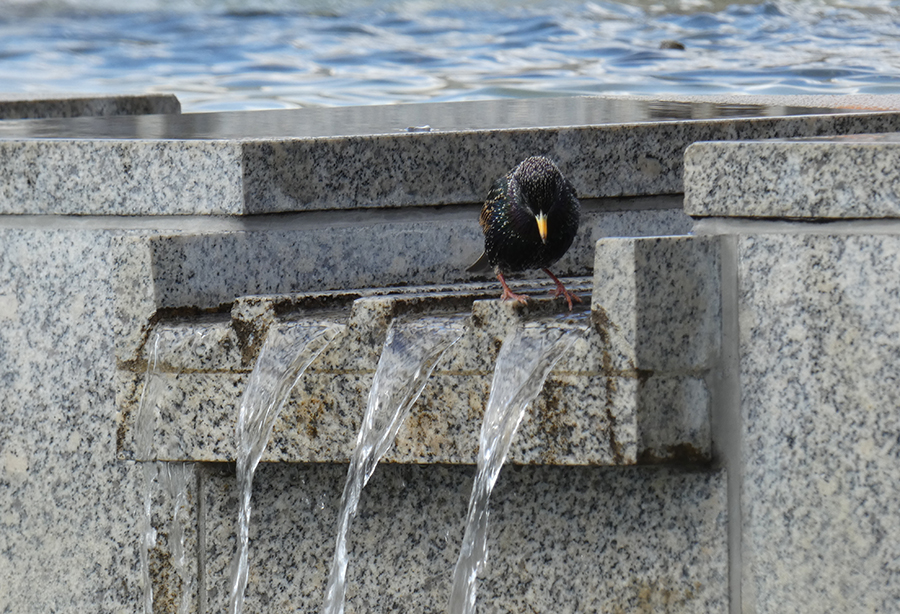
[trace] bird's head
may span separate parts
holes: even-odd
[[[553,162],[542,156],[534,156],[523,160],[516,168],[513,173],[513,179],[517,185],[521,203],[537,225],[538,232],[543,243],[547,243],[548,229],[548,223],[547,216],[557,203],[564,201],[567,189],[565,180],[560,171]]]

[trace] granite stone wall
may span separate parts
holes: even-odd
[[[591,100],[560,104],[576,118],[556,128],[541,128],[538,108],[527,125],[458,129],[456,152],[489,151],[480,166],[464,155],[465,186],[446,201],[434,198],[439,181],[416,193],[407,180],[400,198],[380,183],[360,197],[339,181],[336,209],[311,172],[273,186],[244,174],[240,158],[259,151],[268,173],[300,151],[347,147],[362,166],[367,144],[391,149],[404,177],[416,177],[454,152],[421,147],[442,140],[440,130],[421,136],[395,133],[396,109],[365,111],[380,116],[380,129],[340,139],[255,135],[215,135],[217,120],[235,130],[240,116],[82,123],[104,141],[70,133],[67,124],[12,122],[0,144],[0,536],[0,612],[134,612],[142,609],[140,550],[144,465],[129,454],[129,420],[144,379],[146,341],[156,326],[218,326],[225,341],[238,325],[284,313],[255,308],[281,300],[253,295],[358,292],[351,286],[462,285],[483,293],[491,280],[466,278],[461,271],[478,253],[477,205],[490,175],[538,145],[570,162],[587,212],[582,233],[561,267],[591,299],[592,350],[604,369],[615,369],[622,404],[602,416],[632,416],[629,454],[614,455],[603,419],[590,428],[604,454],[588,460],[575,448],[563,464],[527,457],[504,469],[492,500],[491,555],[479,588],[479,611],[888,612],[900,599],[896,516],[898,456],[896,366],[900,351],[900,328],[894,316],[900,285],[900,238],[893,188],[892,137],[857,139],[883,148],[833,191],[839,203],[796,185],[848,167],[830,164],[848,143],[836,140],[827,160],[762,147],[702,144],[681,154],[697,138],[746,138],[892,130],[900,126],[897,113],[727,119],[677,123],[653,117],[613,125],[584,122]],[[375,609],[440,611],[445,605],[474,469],[468,457],[429,458],[411,446],[379,469],[365,493],[352,536],[348,613]],[[188,612],[224,612],[235,539],[236,484],[228,440],[234,423],[222,399],[237,399],[249,365],[211,382],[191,404],[207,420],[186,420],[167,432],[196,452],[174,460],[198,461],[188,488],[187,535],[189,590],[175,571],[170,497],[156,488],[151,507],[156,536],[149,558],[156,612],[176,612],[186,589]],[[256,474],[247,611],[318,612],[333,545],[336,510],[347,466],[342,456],[314,463],[280,445]],[[193,165],[195,152],[232,152],[228,165]],[[429,109],[413,108],[411,125],[440,125]],[[100,177],[94,160],[77,152],[111,150]],[[864,204],[853,178],[885,198]],[[219,182],[224,202],[212,201],[203,181]],[[539,445],[555,441],[538,423],[530,431]],[[477,423],[484,406],[473,401],[461,411]],[[452,106],[449,116],[462,123],[469,108]],[[112,125],[143,129],[111,138]],[[176,153],[177,163],[158,165],[159,153]],[[758,172],[760,151],[776,163]],[[331,124],[351,127],[341,110]],[[167,130],[194,130],[181,140]],[[300,202],[298,184],[314,196]],[[356,434],[347,427],[342,452]]]
[[[827,139],[694,145],[686,154],[686,211],[698,217],[697,232],[723,238],[724,347],[734,378],[714,431],[728,475],[732,582],[732,612],[886,612],[900,605],[900,550],[897,545],[900,456],[900,388],[900,327],[896,308],[900,294],[900,212],[895,188],[899,183],[896,134]]]

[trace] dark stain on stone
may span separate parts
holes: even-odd
[[[169,321],[186,321],[207,316],[228,314],[232,308],[232,303],[223,303],[215,307],[209,308],[201,308],[194,306],[159,308],[148,318],[141,331],[141,338],[136,355],[130,359],[117,361],[117,369],[138,372],[146,371],[147,363],[142,357],[142,351],[146,346],[153,330],[160,322]]]
[[[591,309],[591,321],[594,329],[599,336],[603,349],[601,353],[601,369],[605,376],[605,402],[604,407],[608,424],[608,434],[610,450],[615,464],[624,464],[624,455],[621,443],[617,441],[616,434],[617,420],[613,411],[618,391],[616,376],[621,374],[616,374],[609,350],[610,342],[610,331],[616,328],[614,324],[604,309],[599,305]]]
[[[474,328],[483,328],[486,324],[485,320],[481,316],[480,314],[472,313],[471,318],[471,323]]]
[[[608,350],[604,349],[602,353],[603,370],[607,375],[605,378],[605,402],[604,407],[608,425],[608,436],[610,449],[615,464],[624,464],[624,455],[622,449],[622,444],[617,441],[616,434],[617,420],[613,411],[618,390],[616,378],[610,375],[612,368],[611,359]]]
[[[131,412],[130,408],[123,411],[121,414],[120,420],[116,432],[116,448],[117,458],[121,459],[125,459],[125,441],[127,429],[126,425]]]
[[[171,560],[172,556],[169,551],[158,546],[150,550],[150,572],[152,580],[153,594],[153,614],[175,614],[178,610],[178,597],[180,593],[180,579],[175,571]],[[164,538],[168,542],[166,533],[160,533],[158,538]],[[179,586],[173,586],[176,582]]]
[[[243,367],[248,368],[254,364],[266,335],[268,327],[258,322],[252,321],[245,321],[233,318],[231,324],[237,338],[241,353],[241,363]]]
[[[710,464],[711,458],[705,453],[689,443],[679,443],[681,444],[671,445],[666,447],[666,453],[663,455],[658,455],[648,449],[643,450],[638,456],[638,463],[642,465],[656,465],[663,464],[694,465],[705,466]]]
[[[494,346],[494,356],[498,356],[501,349],[502,348],[503,340],[498,338],[494,338],[493,342]]]
[[[617,390],[615,379],[611,377],[606,377],[606,394],[605,411],[608,424],[608,434],[610,450],[613,456],[614,464],[624,464],[624,455],[622,449],[622,444],[617,441],[616,434],[617,420],[613,412],[614,400]]]
[[[646,369],[634,369],[635,376],[638,381],[639,386],[643,387],[647,382],[654,374],[654,371]]]
[[[538,426],[540,433],[544,435],[544,449],[541,453],[541,464],[557,464],[559,453],[563,447],[560,439],[563,432],[563,416],[564,412],[561,408],[565,391],[568,386],[562,382],[549,379],[545,382],[543,393],[543,402],[538,405]]]
[[[300,403],[300,411],[307,416],[307,424],[305,428],[307,436],[311,439],[317,439],[319,435],[318,430],[318,423],[324,411],[325,403],[318,399],[309,399]]]
[[[602,307],[598,306],[596,307],[592,307],[591,316],[591,321],[594,328],[600,337],[602,344],[608,347],[610,342],[610,335],[609,331],[615,326],[611,321],[606,312]]]
[[[303,312],[304,316],[312,315],[308,312],[336,311],[346,309],[356,300],[363,296],[358,293],[348,293],[339,295],[323,294],[314,294],[298,296],[283,297],[276,300],[272,303],[272,311],[279,319],[289,319],[291,315]]]

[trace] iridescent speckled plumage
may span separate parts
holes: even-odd
[[[541,268],[556,282],[555,296],[565,296],[571,311],[573,301],[581,302],[577,296],[567,291],[561,282],[550,272],[549,267],[558,261],[571,246],[579,227],[580,207],[573,188],[552,161],[541,156],[527,158],[493,185],[480,213],[480,223],[485,236],[485,251],[476,263],[469,267],[468,271],[483,271],[492,265],[503,288],[502,299],[512,299],[525,302],[527,297],[513,293],[506,284],[504,273]]]

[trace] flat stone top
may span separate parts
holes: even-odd
[[[166,94],[115,95],[57,94],[20,94],[0,93],[0,120],[90,117],[153,114],[179,114],[181,109],[180,103],[174,95]]]
[[[77,215],[243,215],[304,211],[468,204],[483,202],[493,182],[529,155],[546,155],[555,161],[583,199],[682,193],[683,152],[690,143],[701,141],[807,136],[900,130],[900,112],[847,112],[801,107],[607,98],[568,98],[483,101],[267,111],[0,122],[0,214]]]
[[[429,103],[186,114],[151,117],[122,116],[118,117],[12,122],[0,123],[0,139],[56,138],[77,139],[243,139],[310,138],[409,134],[413,133],[544,128],[695,120],[829,114],[840,110],[800,106],[693,102],[581,97],[514,99],[441,103]]]
[[[879,219],[900,217],[900,132],[880,134],[862,134],[827,137],[696,143],[687,148],[685,155],[685,211],[694,217],[719,217],[811,219]]]

